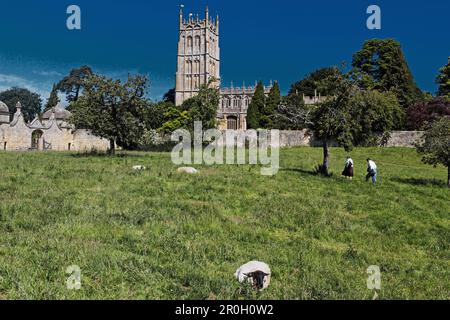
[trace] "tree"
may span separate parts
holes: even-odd
[[[79,67],[81,68],[72,69],[69,75],[62,79],[57,85],[58,90],[66,94],[66,98],[69,103],[77,101],[84,87],[85,80],[89,78],[89,77],[93,75],[92,69],[87,65]]]
[[[406,116],[406,122],[408,130],[422,130],[424,126],[425,126],[434,122],[445,116],[450,116],[450,101],[442,97],[438,97],[428,102],[419,102],[411,106],[407,109]]]
[[[436,166],[439,164],[446,166],[448,170],[447,184],[450,189],[450,117],[444,117],[437,121],[425,132],[423,139],[423,143],[417,146],[417,151],[421,154],[423,154],[423,158],[422,160],[424,163]]]
[[[41,111],[42,105],[42,100],[39,94],[31,92],[30,90],[23,88],[14,87],[10,89],[0,93],[0,101],[4,102],[9,108],[10,114],[12,115],[17,111],[16,106],[17,102],[20,102],[22,106],[22,112],[24,116],[24,121],[29,122],[35,118]]]
[[[212,78],[208,83],[201,86],[198,94],[195,96],[185,101],[180,107],[176,107],[171,103],[167,104],[168,108],[166,113],[164,115],[165,121],[160,130],[165,133],[170,133],[177,129],[183,128],[189,130],[194,130],[194,121],[201,121],[204,130],[215,128],[217,125],[217,106],[219,105],[220,93],[218,89],[213,85],[217,79]]]
[[[250,104],[247,111],[247,125],[249,129],[257,129],[261,127],[261,120],[262,112],[265,106],[266,100],[263,83],[261,81],[257,84],[254,95]]]
[[[302,95],[309,96],[313,96],[316,94],[316,90],[322,89],[324,91],[319,93],[324,96],[330,94],[326,90],[326,88],[319,88],[320,83],[325,79],[331,76],[340,74],[342,72],[336,67],[328,67],[326,68],[322,68],[314,71],[309,74],[303,79],[293,84],[290,89],[288,95],[290,96],[297,95],[304,96]]]
[[[307,122],[311,119],[311,114],[315,107],[311,105],[305,105],[304,101],[303,96],[297,94],[293,94],[282,98],[276,114],[275,119],[274,125],[277,129],[282,130],[302,130],[308,128],[309,124],[311,124]]]
[[[294,107],[282,104],[280,109],[285,115],[285,119],[289,120],[299,126],[305,126],[312,130],[315,139],[321,143],[323,150],[323,163],[317,167],[317,172],[329,177],[330,145],[334,140],[348,152],[356,145],[371,145],[378,141],[379,136],[392,128],[398,113],[402,111],[395,95],[391,93],[383,93],[373,90],[361,90],[348,76],[341,73],[335,73],[319,82],[318,86],[325,88],[328,93],[328,98],[315,106],[305,106],[297,103]],[[282,103],[289,103],[290,100],[286,100]]]
[[[270,91],[268,96],[261,116],[260,123],[261,127],[267,129],[274,129],[274,123],[279,104],[281,103],[281,95],[280,88],[277,81],[275,81]]]
[[[145,124],[142,118],[142,114],[144,109],[149,107],[149,101],[144,98],[147,82],[147,78],[139,75],[135,76],[129,76],[127,81],[123,83],[119,80],[110,79],[103,76],[92,75],[84,80],[84,94],[78,98],[78,100],[72,103],[72,116],[70,120],[76,127],[90,130],[94,134],[110,141],[110,154],[115,154],[115,144],[127,149],[137,148],[141,138],[145,132]]]
[[[220,98],[220,93],[218,88],[213,85],[217,80],[213,78],[208,81],[208,83],[201,86],[199,91],[197,95],[187,100],[182,104],[181,109],[183,110],[187,110],[192,121],[189,127],[193,128],[194,122],[197,121],[201,121],[203,126],[204,130],[215,128],[217,125],[217,109],[219,104]]]
[[[417,86],[402,51],[400,43],[392,39],[388,39],[382,40],[378,39],[374,39],[365,42],[361,50],[354,54],[352,66],[353,66],[352,74],[358,84],[362,89],[375,90],[382,92],[386,92],[390,91],[395,93],[401,105],[406,108],[417,101],[422,99],[422,92]]]
[[[175,88],[172,88],[165,93],[163,97],[163,102],[169,102],[173,104],[175,104],[176,93]]]
[[[173,103],[167,102],[160,102],[156,103],[152,103],[146,108],[142,109],[142,118],[145,124],[145,127],[150,130],[156,130],[163,126],[165,119],[165,113],[171,108],[175,107]]]
[[[52,90],[45,106],[43,112],[45,112],[51,109],[57,105],[59,103],[58,92],[57,86],[54,84],[52,88]]]
[[[439,86],[438,95],[439,96],[445,96],[450,99],[450,57],[448,57],[448,64],[440,69],[440,73],[437,79],[437,82]]]
[[[404,110],[400,105],[395,95],[391,92],[381,92],[374,90],[355,90],[349,100],[350,119],[351,123],[349,126],[351,139],[350,146],[373,146],[379,143],[380,133],[383,137],[389,131],[395,128],[396,124],[404,115]]]
[[[170,134],[178,129],[184,129],[188,130],[191,129],[190,126],[193,122],[191,117],[188,111],[186,110],[183,111],[173,105],[173,106],[169,107],[164,114],[164,122],[162,126],[157,130],[165,134]]]
[[[363,146],[374,145],[378,142],[380,133],[383,135],[393,128],[397,117],[401,114],[402,110],[395,95],[391,93],[382,93],[375,90],[361,90],[345,76],[339,75],[326,78],[323,83],[331,94],[329,98],[319,105],[312,115],[312,123],[311,127],[314,133],[314,137],[322,142],[323,152],[323,162],[318,169],[319,173],[329,176],[329,163],[330,153],[329,146],[331,141],[335,141],[347,151],[351,151],[353,147],[359,145]]]

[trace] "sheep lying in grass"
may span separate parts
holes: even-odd
[[[271,271],[268,265],[265,263],[257,261],[252,261],[243,265],[237,269],[235,275],[239,282],[242,283],[247,280],[250,282],[253,288],[258,291],[262,291],[268,287],[270,283],[270,279]]]
[[[198,172],[198,170],[194,168],[190,167],[181,167],[176,170],[180,173],[195,174],[199,173]]]
[[[137,171],[141,171],[146,170],[146,167],[142,165],[135,165],[137,166],[133,166],[133,170]]]

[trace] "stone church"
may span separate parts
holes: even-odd
[[[94,136],[86,130],[75,130],[67,121],[71,114],[60,104],[49,110],[29,123],[26,122],[22,113],[20,101],[16,104],[17,110],[11,120],[9,109],[7,105],[0,101],[0,150],[11,151],[43,150],[66,151],[83,151],[100,150],[104,151],[108,149],[109,143],[107,140]]]
[[[179,35],[177,60],[176,83],[175,89],[176,93],[176,97],[175,101],[177,106],[181,105],[184,101],[194,96],[199,92],[200,86],[206,84],[212,79],[216,79],[215,85],[219,87],[221,83],[220,70],[220,57],[219,34],[220,21],[218,15],[214,18],[210,17],[208,7],[206,7],[204,19],[200,19],[198,15],[194,17],[191,13],[186,19],[183,15],[183,8],[180,9],[179,20]],[[231,86],[230,88],[220,88],[221,97],[218,110],[219,129],[247,130],[247,124],[246,118],[247,110],[255,91],[255,87],[235,87]],[[271,86],[265,87],[265,94],[269,93]]]

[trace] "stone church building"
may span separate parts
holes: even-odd
[[[247,126],[246,116],[249,105],[256,89],[256,85],[247,87],[244,85],[240,87],[221,88],[219,32],[220,24],[220,20],[218,15],[214,18],[210,17],[208,7],[206,7],[204,19],[200,19],[198,15],[194,16],[190,13],[186,19],[183,14],[183,8],[180,9],[179,18],[179,29],[175,94],[175,103],[178,107],[186,100],[198,94],[199,90],[202,85],[207,84],[212,78],[216,79],[214,85],[220,88],[220,100],[217,117],[219,121],[219,129],[246,130]],[[305,104],[315,104],[326,99],[316,93],[314,97],[303,97]],[[263,88],[267,96],[272,88],[272,84]]]
[[[220,21],[218,15],[214,18],[210,18],[208,7],[206,7],[205,15],[205,19],[200,19],[198,15],[194,16],[190,13],[186,20],[183,15],[183,10],[180,8],[179,21],[179,35],[177,60],[176,83],[175,89],[176,93],[175,101],[177,106],[181,105],[184,101],[194,96],[199,92],[200,86],[207,84],[212,78],[216,79],[216,86],[220,87],[221,82],[220,71],[220,57],[219,34]],[[232,87],[220,89],[221,97],[218,109],[218,117],[220,129],[246,130],[247,126],[246,116],[247,110],[255,91],[255,87]],[[269,93],[271,86],[265,87],[265,94]]]
[[[67,121],[71,114],[60,104],[49,110],[29,123],[25,122],[21,109],[21,105],[19,101],[16,106],[17,110],[11,119],[9,109],[7,105],[0,101],[0,150],[11,151],[44,150],[67,151],[76,151],[107,150],[109,146],[109,141],[90,134],[88,130],[75,130]]]

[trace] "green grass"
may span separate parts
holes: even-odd
[[[356,177],[352,182],[339,177],[346,155],[341,149],[332,149],[332,169],[336,175],[328,179],[311,175],[312,167],[321,161],[321,149],[295,148],[281,151],[281,171],[274,177],[262,177],[257,166],[225,166],[199,167],[201,174],[194,176],[178,174],[167,153],[129,153],[117,157],[85,156],[67,153],[0,153],[0,299],[302,299],[371,299],[375,294],[366,288],[366,269],[371,265],[380,265],[382,273],[381,299],[450,299],[450,191],[445,187],[446,169],[423,165],[413,149],[357,149],[352,154],[355,164]],[[265,261],[272,269],[272,283],[266,291],[256,294],[236,281],[233,274],[240,265],[254,259]],[[82,289],[77,291],[66,289],[66,267],[76,264],[82,268]],[[380,169],[381,182],[375,187],[364,181],[366,156],[374,157]],[[150,170],[138,174],[130,168],[138,164],[146,165]]]

